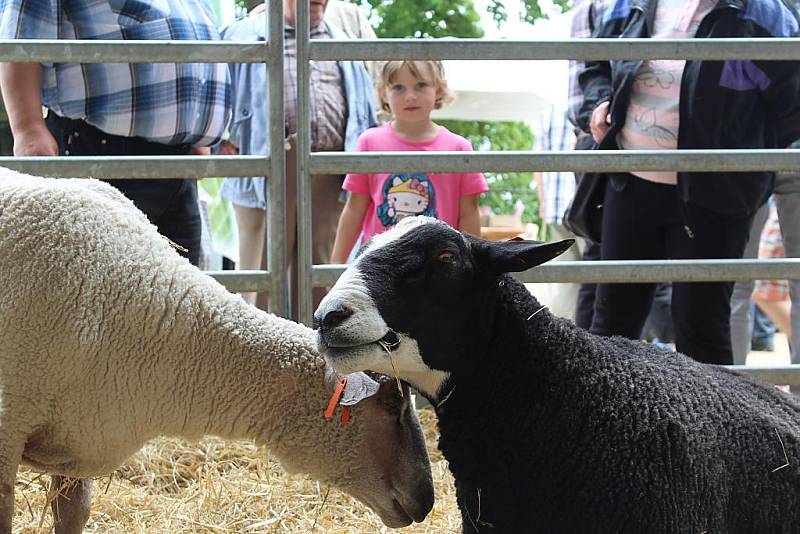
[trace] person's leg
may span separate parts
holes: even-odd
[[[216,265],[213,260],[214,242],[211,227],[211,221],[209,211],[209,203],[210,197],[206,197],[205,190],[201,195],[200,182],[198,182],[198,207],[200,218],[201,227],[200,232],[200,247],[198,267],[202,270],[207,271],[215,270]]]
[[[750,351],[774,351],[774,335],[777,329],[773,323],[759,307],[752,303],[751,306],[751,313],[753,318],[752,327],[752,331]]]
[[[673,287],[672,312],[675,329],[677,350],[701,362],[719,364],[733,364],[730,334],[730,303],[733,282],[674,282]],[[741,258],[749,236],[752,218],[723,218],[701,209],[687,206],[693,237],[689,237],[680,221],[671,228],[669,240],[671,256],[676,259],[736,259]]]
[[[312,177],[312,235],[313,239],[312,252],[312,258],[313,264],[329,264],[339,219],[344,205],[342,201],[342,175],[317,175]],[[313,309],[317,307],[326,293],[323,287],[313,288]]]
[[[601,252],[603,260],[659,259],[666,256],[664,227],[663,223],[667,206],[676,202],[674,187],[656,184],[629,175],[625,188],[620,188],[609,178],[604,199]],[[602,335],[619,335],[638,340],[653,300],[655,284],[641,284],[619,283],[619,284],[597,284],[594,314],[590,332]]]
[[[791,343],[792,332],[790,320],[791,304],[790,300],[777,301],[755,297],[754,299],[757,306],[765,313],[781,332],[785,334]]]
[[[285,206],[286,220],[286,240],[288,279],[288,294],[291,308],[290,319],[298,321],[297,244],[297,205],[296,138],[293,134],[289,139],[289,149],[285,152],[286,164],[286,202]]]
[[[578,298],[578,292],[580,285],[577,283],[556,283],[551,285],[554,295],[549,304],[549,308],[551,312],[559,316],[572,320],[574,320],[576,315],[576,306]],[[577,237],[560,224],[551,224],[550,226],[552,241],[571,238],[576,239],[576,243],[562,254],[550,261],[579,261],[582,255],[581,250],[582,238]]]
[[[594,313],[594,309],[596,289],[596,284],[592,283],[588,284],[580,284],[577,295],[575,319],[575,324],[580,327],[588,330],[591,326]],[[600,260],[601,254],[601,248],[599,243],[586,241],[582,259],[584,261],[596,261]]]
[[[654,297],[653,303],[645,323],[643,334],[643,339],[650,341],[655,341],[662,344],[670,344],[674,342],[674,329],[672,324],[671,311],[672,288],[669,282],[657,284]]]
[[[164,180],[170,183],[168,189],[175,185],[179,186],[171,196],[164,195],[166,202],[162,215],[152,221],[156,226],[161,234],[171,240],[185,251],[178,249],[179,253],[187,257],[192,264],[198,266],[201,244],[201,220],[198,203],[197,182],[191,178],[181,180]],[[148,196],[157,191],[153,183],[153,189],[147,192]],[[140,205],[135,198],[130,197],[137,206]],[[162,180],[148,180],[147,183],[158,182]]]
[[[257,270],[265,268],[264,248],[266,227],[266,210],[233,204],[239,238],[239,262],[238,269],[243,270]],[[245,301],[252,305],[256,305],[257,292],[244,292],[240,294]]]
[[[731,300],[731,315],[730,319],[731,341],[734,363],[738,365],[745,364],[747,355],[751,348],[752,326],[753,328],[752,302],[751,298],[755,281],[748,280],[735,282]],[[768,207],[766,203],[760,208],[755,217],[748,239],[743,258],[748,259],[757,258],[761,232],[767,219]]]
[[[779,174],[776,183],[775,199],[785,252],[787,258],[800,258],[800,174]],[[800,280],[790,280],[789,285],[790,298],[792,303],[791,312],[791,328],[793,332],[800,332]],[[791,360],[792,364],[800,364],[800,349],[797,343],[792,343]]]

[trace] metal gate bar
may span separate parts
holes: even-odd
[[[400,58],[418,59],[491,60],[563,60],[570,59],[586,61],[609,59],[764,60],[800,60],[797,38],[719,38],[696,40],[660,39],[637,39],[517,40],[451,39],[432,39],[327,40],[309,43],[309,60],[386,60]],[[143,41],[125,40],[82,41],[78,40],[0,40],[0,62],[68,62],[89,63],[122,62],[128,63],[167,62],[174,63],[189,62],[264,63],[264,45],[251,42],[185,41],[151,40]],[[271,12],[277,15],[283,10],[277,7]]]
[[[378,153],[363,154],[311,153],[308,124],[309,60],[418,58],[422,59],[514,59],[519,60],[594,59],[800,60],[800,39],[714,39],[692,40],[606,39],[531,41],[456,39],[426,40],[397,39],[309,41],[308,31],[298,33],[298,101],[300,122],[298,136],[298,266],[300,271],[301,319],[310,323],[311,287],[331,284],[343,269],[336,266],[311,266],[311,204],[309,175],[351,172],[376,172],[400,165],[430,172],[455,171],[481,171],[512,172],[537,170],[606,171],[655,170],[701,171],[800,170],[800,150],[719,150],[570,152],[436,153]],[[282,213],[285,190],[283,158],[257,156],[199,157],[120,157],[111,161],[100,158],[0,158],[0,165],[37,174],[56,176],[101,176],[109,178],[198,178],[206,176],[261,176],[269,169],[269,224],[268,271],[210,273],[233,290],[270,290],[272,309],[283,316],[288,314],[286,270],[274,267],[286,265],[285,243],[286,227]],[[0,40],[0,61],[32,62],[267,62],[270,70],[269,91],[273,96],[283,92],[283,8],[276,4],[268,17],[268,43],[187,41],[122,41]],[[800,267],[795,259],[763,261],[726,260],[724,265],[708,260],[648,262],[605,262],[548,264],[519,276],[525,282],[565,281],[614,282],[669,280],[673,281],[771,278],[799,279]],[[283,144],[283,98],[270,98],[270,143],[278,155]],[[308,27],[307,5],[298,5],[298,28]]]
[[[267,160],[265,166],[270,169],[266,186],[267,212],[267,230],[264,235],[267,272],[260,272],[259,276],[264,277],[269,289],[269,310],[277,315],[285,317],[289,316],[290,302],[287,287],[287,259],[286,240],[287,228],[284,207],[286,203],[286,186],[284,148],[284,104],[283,93],[284,79],[283,62],[284,40],[284,15],[282,2],[275,2],[266,16],[268,42],[267,47],[267,91],[266,95],[269,100],[270,120],[269,129],[270,153],[277,157],[266,156]]]
[[[624,60],[669,59],[706,60],[800,60],[800,51],[797,38],[742,38],[666,39],[639,39],[623,38],[615,39],[509,40],[456,39],[435,39],[325,40],[311,43],[310,58],[316,60],[384,60],[399,59],[490,60],[564,60],[569,59],[586,61],[612,59]]]

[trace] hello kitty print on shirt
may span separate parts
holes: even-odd
[[[435,189],[428,176],[424,174],[402,174],[396,173],[388,175],[383,188],[383,202],[377,206],[376,215],[385,227],[393,226],[405,217],[410,216],[423,215],[437,218]]]

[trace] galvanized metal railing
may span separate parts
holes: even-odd
[[[311,262],[311,216],[310,175],[352,172],[378,172],[400,167],[423,171],[603,171],[662,170],[697,171],[751,170],[800,170],[800,150],[736,150],[557,152],[449,153],[371,153],[367,154],[311,153],[309,125],[309,64],[310,60],[467,59],[527,60],[666,59],[715,60],[735,59],[800,60],[800,39],[722,39],[680,40],[598,39],[530,41],[498,41],[467,39],[415,40],[406,39],[309,41],[308,31],[297,34],[298,112],[297,178],[298,204],[298,258],[300,290],[300,320],[311,322],[311,287],[332,284],[344,268],[340,266],[313,266]],[[269,176],[267,271],[210,272],[232,291],[269,291],[271,310],[286,317],[289,309],[286,274],[284,199],[285,195],[285,162],[283,157],[253,156],[186,157],[121,157],[111,160],[93,157],[45,158],[0,158],[0,165],[32,173],[53,176],[100,176],[106,178],[198,178],[208,176]],[[268,88],[271,95],[283,95],[283,6],[279,1],[270,7],[267,44],[193,41],[96,41],[0,40],[0,62],[192,62],[267,63],[270,72]],[[614,282],[697,281],[771,279],[800,279],[800,259],[770,260],[684,260],[680,261],[568,262],[545,265],[520,276],[525,282]],[[277,155],[284,143],[283,98],[270,97],[270,144]],[[297,11],[297,28],[308,27],[308,7],[300,2]],[[800,386],[800,372],[780,377],[780,381]]]
[[[485,60],[564,60],[569,59],[586,61],[610,59],[625,60],[668,59],[718,60],[744,59],[757,60],[798,60],[797,38],[757,39],[720,38],[696,40],[658,39],[596,39],[539,40],[535,41],[511,40],[459,39],[437,39],[325,40],[310,43],[309,58],[315,60],[338,60],[347,59],[370,60],[412,59]]]
[[[286,183],[285,160],[283,150],[285,141],[283,92],[284,88],[283,56],[284,44],[284,15],[282,2],[275,2],[267,14],[267,65],[268,71],[267,84],[270,97],[269,106],[270,113],[269,136],[271,154],[281,157],[269,157],[270,178],[267,182],[267,230],[265,234],[266,243],[264,249],[267,255],[267,272],[262,274],[270,292],[269,309],[278,315],[288,318],[290,310],[290,299],[288,288],[287,266],[288,262],[286,243],[287,225],[284,209],[286,198]]]
[[[713,39],[692,40],[602,39],[535,41],[489,41],[472,39],[413,40],[409,39],[353,40],[328,40],[312,42],[298,34],[298,43],[304,39],[308,51],[302,57],[298,54],[298,68],[309,60],[384,60],[401,58],[416,59],[510,59],[521,60],[564,59],[588,60],[609,59],[675,59],[718,60],[735,59],[800,60],[800,42],[796,39]],[[298,153],[298,158],[308,160],[308,173],[329,174],[349,172],[380,172],[399,167],[410,171],[449,172],[591,171],[620,172],[639,170],[716,171],[800,170],[800,150],[699,150],[631,151],[617,150],[601,152],[586,151],[537,153],[533,152],[427,153],[420,152],[352,154],[338,153]],[[717,262],[711,260],[603,262],[564,262],[542,266],[522,274],[518,277],[527,282],[620,282],[753,280],[759,278],[800,279],[800,262],[791,259],[765,261],[737,260]],[[344,269],[340,266],[311,266],[310,226],[303,234],[298,261],[302,269],[300,277],[311,281],[313,286],[331,285]],[[300,319],[309,325],[312,313],[310,292],[301,295]],[[297,177],[301,185],[308,187],[308,178]],[[301,80],[298,73],[298,85],[307,85],[308,79]],[[307,224],[309,220],[298,213],[299,220]]]
[[[385,172],[395,168],[433,172],[493,171],[498,172],[561,170],[619,172],[638,170],[711,171],[800,170],[800,150],[756,150],[626,151],[554,153],[379,153],[362,154],[312,153],[306,149],[298,152],[298,195],[302,190],[303,203],[310,203],[310,173],[331,174],[349,172]],[[594,40],[527,43],[468,40],[415,41],[410,40],[352,41],[309,41],[307,34],[298,36],[298,86],[308,87],[308,61],[351,59],[367,60],[412,59],[567,59],[588,60],[599,59],[800,60],[800,41],[792,39],[748,40],[741,39],[675,40]],[[628,282],[753,280],[759,278],[800,280],[800,258],[770,261],[722,260],[563,262],[546,265],[518,276],[525,282]],[[308,227],[299,234],[298,260],[302,284],[299,318],[308,325],[311,321],[311,287],[330,285],[342,274],[343,266],[312,266],[310,218],[311,206],[298,206],[298,224]],[[771,382],[800,386],[800,364],[778,368],[734,366]],[[299,135],[310,147],[307,121],[300,121]]]
[[[312,209],[311,180],[309,160],[311,149],[310,120],[310,47],[311,43],[309,32],[310,21],[308,9],[298,7],[296,15],[296,39],[297,45],[296,54],[297,68],[297,122],[298,126],[296,152],[297,192],[297,243],[298,303],[297,318],[307,325],[312,325],[312,289],[313,258],[312,249]]]
[[[550,152],[405,152],[401,153],[375,152],[364,154],[298,152],[298,170],[304,158],[305,177],[298,174],[298,191],[309,188],[309,174],[332,174],[348,172],[386,172],[394,168],[432,172],[472,172],[575,171],[628,172],[636,170],[715,171],[794,171],[800,168],[800,150],[758,150],[573,151],[568,153]],[[772,39],[710,39],[694,40],[598,39],[531,41],[492,41],[473,39],[414,40],[410,39],[352,40],[323,40],[312,42],[298,33],[298,42],[305,40],[308,51],[298,58],[298,71],[309,60],[341,60],[436,59],[469,60],[473,59],[518,60],[678,59],[701,60],[749,59],[756,60],[800,60],[800,40],[794,38]],[[752,280],[762,278],[800,279],[800,264],[796,259],[781,260],[712,260],[597,262],[562,262],[546,265],[519,275],[524,282],[624,282]],[[308,280],[305,287],[331,285],[345,268],[341,266],[311,266],[311,229],[299,237],[300,278]],[[312,313],[310,292],[301,295],[300,320],[310,325]],[[298,85],[305,86],[309,81],[298,74]],[[307,135],[308,125],[302,122],[300,136]],[[310,225],[310,218],[302,218],[298,206],[298,220]]]
[[[438,39],[323,40],[307,43],[309,60],[385,60],[401,58],[409,59],[498,60],[538,60],[669,59],[714,60],[748,59],[753,60],[798,60],[797,38],[744,39],[734,38],[720,38],[696,40],[659,39],[497,40],[444,38]],[[270,38],[266,43],[205,41],[129,40],[78,41],[62,40],[0,40],[0,62],[64,62],[97,63],[120,62],[130,63],[163,62],[177,63],[196,62],[262,63],[276,44]],[[282,15],[283,7],[276,5],[270,13],[273,24],[283,23],[274,19]],[[304,8],[299,6],[298,21]]]
[[[270,310],[281,316],[289,316],[289,301],[287,286],[286,222],[283,209],[285,201],[285,160],[282,156],[284,141],[283,127],[270,130],[270,147],[282,157],[258,156],[167,156],[161,157],[139,156],[122,156],[111,159],[103,157],[40,157],[20,158],[0,157],[0,166],[34,174],[56,177],[100,177],[107,179],[199,178],[221,176],[269,176],[267,216],[269,222],[265,245],[267,270],[210,273],[232,291],[270,291]],[[139,63],[150,62],[183,62],[266,63],[270,73],[267,82],[268,95],[283,95],[283,20],[283,3],[277,2],[266,16],[267,41],[263,43],[243,42],[177,41],[152,40],[148,41],[112,40],[100,41],[36,40],[0,40],[0,62],[37,62],[44,63],[67,62],[92,63],[115,62]],[[284,98],[270,98],[269,108],[273,123],[283,124]]]

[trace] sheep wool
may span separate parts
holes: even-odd
[[[594,336],[544,309],[526,323],[525,319],[541,307],[523,285],[509,277],[501,290],[498,321],[504,331],[471,374],[454,373],[451,384],[457,388],[438,410],[441,436],[440,447],[453,472],[466,532],[693,532],[800,532],[800,406],[795,398],[749,378],[641,342]]]
[[[430,469],[419,424],[412,409],[390,419],[380,413],[387,401],[378,395],[353,407],[352,423],[345,429],[323,420],[322,413],[332,390],[309,328],[255,309],[180,257],[130,201],[110,185],[94,180],[38,178],[0,169],[0,375],[0,532],[10,528],[15,473],[21,461],[52,474],[80,479],[109,473],[150,439],[162,435],[195,439],[211,434],[233,439],[251,438],[268,447],[289,471],[301,471],[351,493],[377,511],[387,524],[400,526],[425,517],[433,501]],[[382,458],[368,447],[379,434],[394,431],[383,419],[406,425],[406,438],[392,445],[403,451],[408,467],[392,467],[396,458]],[[406,516],[398,512],[391,483],[401,486]],[[375,473],[391,472],[394,481],[380,480]],[[392,383],[380,389],[394,392]]]
[[[329,292],[316,311],[319,350],[339,373],[368,369],[387,373],[395,366],[399,376],[425,393],[437,411],[440,431],[439,445],[453,473],[464,533],[800,533],[800,403],[794,396],[725,368],[703,364],[643,342],[595,336],[544,309],[523,284],[505,273],[525,270],[561,254],[572,242],[541,243],[533,241],[491,242],[461,234],[439,221],[420,217],[404,220],[367,247]]]

